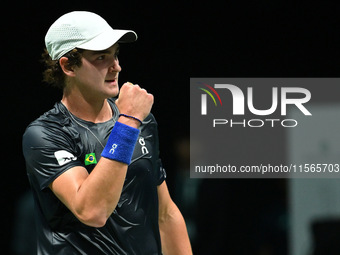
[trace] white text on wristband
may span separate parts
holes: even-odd
[[[123,163],[130,164],[135,145],[139,134],[139,129],[137,129],[119,122],[116,122],[112,130],[106,145],[101,155],[106,158],[118,161]]]

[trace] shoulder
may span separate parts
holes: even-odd
[[[153,133],[157,133],[158,135],[158,125],[156,120],[153,114],[151,113],[142,121],[142,125],[138,128],[141,130],[141,134],[145,135],[148,134]]]
[[[68,123],[69,121],[66,108],[61,102],[56,102],[53,108],[46,112],[30,124],[29,126],[38,125],[53,125],[62,126]]]
[[[28,125],[23,135],[23,146],[31,146],[35,145],[37,146],[41,145],[42,146],[49,143],[54,143],[62,139],[66,139],[71,142],[73,136],[70,128],[68,128],[70,125],[70,121],[63,110],[60,103],[56,103],[52,109],[45,113]]]
[[[151,113],[144,119],[143,123],[143,125],[145,121],[145,125],[146,124],[150,123],[158,125],[157,124],[157,122],[155,116]]]

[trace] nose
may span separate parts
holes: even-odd
[[[120,72],[122,69],[119,63],[119,60],[118,59],[114,59],[113,62],[114,63],[110,66],[109,71],[112,72]]]

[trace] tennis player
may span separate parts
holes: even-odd
[[[76,11],[64,15],[52,24],[45,37],[46,49],[45,60],[47,67],[44,76],[46,81],[52,83],[63,90],[62,100],[56,103],[54,107],[29,125],[23,135],[23,151],[26,162],[29,181],[34,194],[38,239],[38,254],[66,255],[71,254],[128,254],[166,254],[192,254],[191,248],[184,220],[179,210],[170,197],[165,180],[166,174],[159,157],[159,146],[157,126],[154,116],[150,113],[153,103],[153,96],[140,86],[126,83],[119,89],[118,78],[121,69],[118,59],[119,43],[132,42],[137,39],[136,33],[130,30],[114,30],[102,17],[90,12]],[[119,94],[118,100],[111,99]]]

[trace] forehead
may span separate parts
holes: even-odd
[[[107,49],[98,51],[88,50],[84,50],[84,53],[82,53],[88,55],[92,56],[95,55],[108,54],[112,54],[116,53],[119,49],[119,44],[117,43],[113,45]]]

